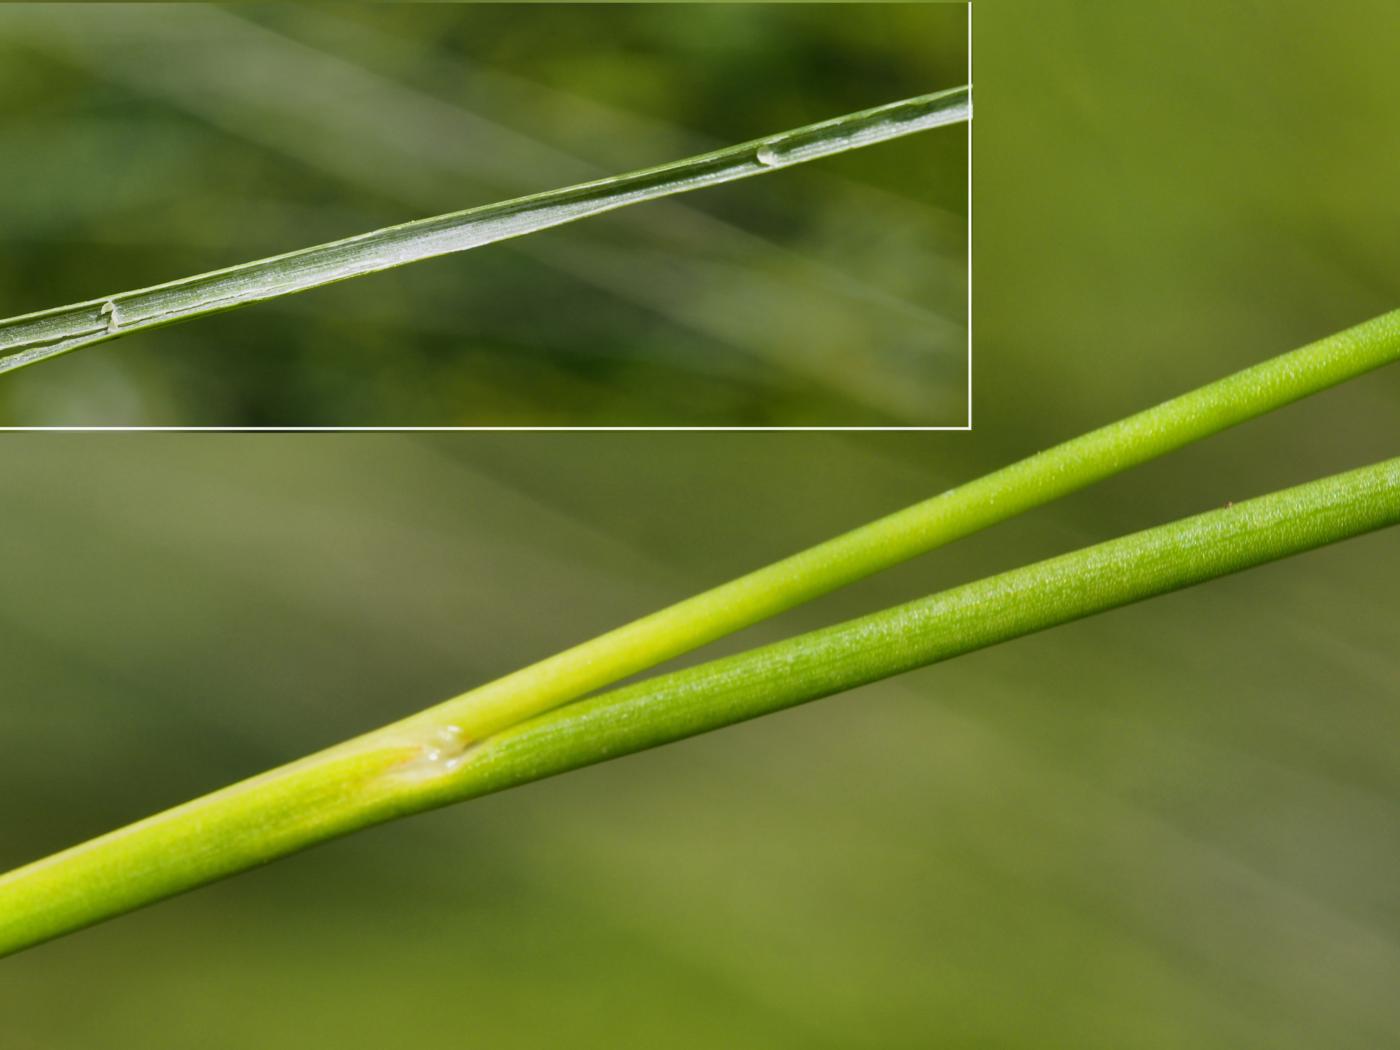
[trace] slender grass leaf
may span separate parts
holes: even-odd
[[[152,287],[0,321],[0,373],[127,334],[228,310],[363,275],[532,233],[631,205],[749,177],[971,118],[971,90],[963,87],[888,104],[662,166],[379,230],[342,240]]]

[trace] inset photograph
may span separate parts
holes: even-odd
[[[0,427],[306,428],[500,427],[968,428],[970,424],[969,242],[972,103],[968,4],[786,5],[17,5],[0,10],[0,222],[8,243],[0,276]]]

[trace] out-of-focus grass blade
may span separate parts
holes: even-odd
[[[524,235],[625,206],[756,175],[920,131],[971,119],[970,88],[964,86],[854,113],[663,166],[418,221],[146,289],[123,293],[0,322],[0,373],[131,332],[174,323],[425,259]]]

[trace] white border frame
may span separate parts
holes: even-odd
[[[472,432],[848,432],[968,432],[972,430],[972,355],[973,325],[972,314],[973,118],[966,124],[968,213],[967,218],[967,378],[966,421],[963,425],[853,426],[582,426],[312,426],[308,427],[286,426],[255,427],[241,426],[0,426],[0,433],[355,433],[377,432],[398,433],[439,432],[447,433]],[[973,85],[973,1],[964,0],[967,11],[967,84]]]

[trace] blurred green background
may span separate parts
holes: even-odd
[[[965,5],[516,5],[204,6],[200,5],[7,6],[0,17],[0,215],[9,249],[0,270],[0,315],[10,316],[166,281],[406,221],[645,167],[967,81],[967,11]],[[967,418],[967,131],[959,124],[764,177],[632,208],[552,231],[117,342],[8,377],[0,387],[0,423],[35,425],[965,425]]]
[[[6,1048],[375,1047],[428,1039],[472,1046],[1371,1049],[1400,1043],[1400,705],[1398,535],[1384,533],[1011,644],[724,732],[372,831],[0,962],[0,1021]],[[10,435],[0,460],[4,762],[0,775],[0,864],[16,864],[391,718],[1055,441],[1389,308],[1400,302],[1397,8],[1391,4],[985,3],[976,8],[977,150],[975,430],[940,434],[509,434],[316,436]],[[839,594],[718,648],[779,637],[1113,535],[1395,454],[1400,374],[1392,369],[1296,406]],[[435,7],[421,17],[446,23],[473,13]]]

